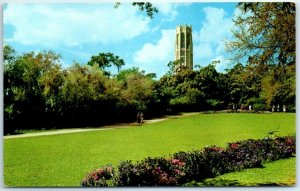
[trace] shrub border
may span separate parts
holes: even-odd
[[[105,166],[90,173],[81,181],[81,187],[88,187],[127,186],[179,186],[194,180],[199,181],[203,180],[207,178],[212,178],[225,173],[239,171],[248,168],[262,167],[262,164],[280,159],[287,158],[294,156],[296,152],[296,136],[285,136],[283,137],[269,137],[257,140],[251,139],[230,143],[229,142],[225,149],[220,147],[214,146],[205,147],[204,149],[187,152],[179,152],[174,154],[167,158],[161,157],[157,157],[153,158],[149,157],[141,161],[134,163],[131,161],[122,161],[116,168],[111,166]]]

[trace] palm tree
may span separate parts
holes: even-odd
[[[118,71],[119,74],[121,67],[121,66],[125,65],[125,64],[124,60],[119,58],[119,56],[115,56],[113,60],[114,65],[117,67]]]

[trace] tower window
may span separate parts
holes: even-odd
[[[184,33],[181,33],[181,39],[180,46],[181,48],[185,48],[185,38],[183,37],[185,37]]]
[[[189,49],[190,45],[190,33],[187,33],[187,49]]]
[[[183,51],[180,52],[181,57],[184,57],[185,56],[185,52]]]
[[[185,62],[184,59],[185,61],[185,53],[186,52],[182,51],[180,53],[180,59],[184,60],[182,61]]]

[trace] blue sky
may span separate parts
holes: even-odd
[[[89,60],[92,55],[96,55],[101,52],[111,52],[119,56],[124,59],[126,65],[122,68],[138,67],[147,73],[154,72],[159,78],[168,71],[167,62],[174,60],[175,32],[176,25],[181,24],[191,24],[193,29],[194,60],[194,64],[205,66],[214,60],[219,60],[222,62],[217,66],[217,70],[221,72],[228,67],[228,63],[224,41],[232,38],[230,30],[233,26],[232,18],[237,12],[235,7],[237,3],[154,3],[159,10],[152,20],[144,13],[127,3],[122,3],[118,9],[114,9],[114,3],[34,3],[9,3],[4,6],[3,16],[4,30],[4,44],[9,44],[19,53],[35,51],[51,50],[61,55],[62,66],[65,67],[71,66],[74,61],[84,64]],[[114,67],[111,72],[117,72]]]

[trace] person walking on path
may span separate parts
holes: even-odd
[[[137,115],[137,122],[138,124],[142,124],[144,119],[143,114],[144,113],[139,111]]]

